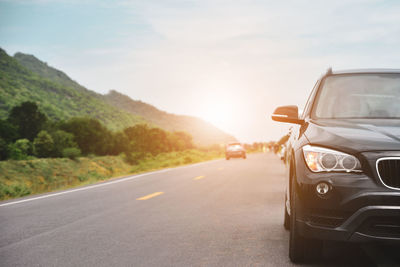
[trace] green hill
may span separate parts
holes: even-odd
[[[19,52],[14,55],[14,59],[16,59],[22,66],[41,77],[66,87],[70,87],[75,89],[78,91],[95,96],[100,96],[94,92],[87,89],[74,81],[63,72],[52,67],[47,65],[47,63],[41,61],[32,55],[24,54]]]
[[[139,123],[146,122],[143,118],[128,113],[111,106],[104,102],[100,95],[86,89],[75,82],[62,72],[48,66],[33,56],[17,53],[15,58],[9,56],[4,50],[0,48],[0,119],[6,119],[9,109],[25,101],[30,100],[38,103],[41,109],[47,116],[53,120],[64,120],[76,116],[87,116],[97,118],[109,128],[115,130],[124,128]]]
[[[206,145],[236,141],[234,137],[227,134],[211,124],[197,117],[171,114],[160,110],[151,105],[148,104],[141,101],[133,100],[129,97],[114,90],[111,90],[108,94],[104,95],[104,99],[110,104],[132,114],[141,116],[153,124],[157,125],[162,128],[169,131],[185,131],[191,134],[195,142],[199,144]]]
[[[230,142],[236,139],[232,136],[227,134],[211,124],[195,117],[170,114],[143,102],[134,100],[113,90],[106,95],[102,95],[87,89],[76,82],[61,71],[54,68],[41,61],[32,55],[17,53],[12,57],[0,48],[0,119],[6,118],[9,110],[20,103],[29,100],[37,102],[42,110],[49,117],[54,120],[64,120],[76,116],[87,116],[96,118],[109,128],[113,130],[121,129],[139,123],[148,123],[169,131],[185,131],[191,134],[195,143],[202,145],[207,145]]]

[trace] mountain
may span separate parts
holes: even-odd
[[[197,117],[180,115],[171,114],[160,110],[151,105],[148,104],[141,101],[133,100],[129,97],[111,89],[109,93],[103,96],[106,102],[127,112],[134,115],[138,115],[144,118],[151,123],[169,131],[185,131],[191,134],[196,143],[210,145],[208,144],[225,143],[235,141],[237,140],[233,137],[225,133],[211,124]]]
[[[64,120],[76,116],[88,116],[93,117],[99,120],[109,128],[113,130],[121,129],[139,123],[147,122],[143,118],[127,113],[104,102],[102,96],[86,89],[70,79],[62,72],[48,66],[33,56],[18,53],[15,58],[9,56],[4,50],[0,48],[0,119],[5,119],[10,109],[22,102],[30,100],[39,103],[40,108],[47,116],[53,120]]]
[[[134,100],[114,90],[105,95],[99,94],[82,86],[63,72],[48,65],[32,55],[17,53],[12,58],[0,47],[0,119],[5,119],[10,109],[21,102],[29,100],[37,102],[42,110],[49,117],[54,120],[64,120],[76,116],[90,116],[98,119],[111,130],[119,130],[140,123],[147,123],[171,131],[186,131],[192,135],[195,143],[202,145],[209,145],[219,143],[224,143],[236,140],[233,136],[227,134],[211,124],[197,117],[170,114],[160,110],[153,106],[140,101]]]
[[[97,97],[102,96],[87,89],[69,77],[63,72],[52,67],[47,65],[47,63],[41,61],[34,56],[33,55],[25,54],[18,52],[14,55],[14,59],[21,65],[27,69],[41,77],[63,86],[73,88],[80,92]]]

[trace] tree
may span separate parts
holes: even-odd
[[[41,112],[38,108],[37,104],[33,102],[27,101],[18,106],[13,107],[10,112],[8,117],[8,121],[16,127],[20,138],[26,138],[32,141],[42,129],[47,120],[46,115]]]
[[[27,159],[28,155],[31,155],[32,153],[32,146],[31,142],[27,139],[18,139],[15,143],[9,144],[8,148],[9,156],[11,159],[18,160],[23,160]]]
[[[6,160],[8,157],[8,149],[6,141],[2,138],[0,136],[0,160]]]
[[[60,127],[61,129],[74,135],[74,139],[78,145],[81,150],[83,154],[89,154],[91,153],[99,155],[106,155],[109,151],[111,136],[111,132],[106,128],[97,120],[92,118],[84,117],[75,117],[61,124]]]
[[[159,128],[151,128],[148,135],[146,136],[147,140],[145,144],[145,151],[148,152],[152,153],[154,155],[164,152],[168,152],[169,150],[167,135],[167,132]]]
[[[128,139],[131,147],[131,151],[142,153],[151,153],[154,155],[164,152],[185,150],[186,149],[190,149],[194,147],[191,135],[185,132],[180,131],[171,133],[163,130],[159,128],[151,128],[144,124],[140,124],[125,129],[124,132]]]
[[[113,155],[118,155],[124,152],[126,153],[130,151],[130,146],[128,137],[126,136],[124,132],[119,132],[112,134],[112,138],[111,142],[110,147],[108,150],[108,154]]]
[[[126,128],[124,131],[125,135],[128,137],[131,147],[132,150],[136,152],[150,152],[146,150],[146,143],[152,141],[148,139],[150,128],[145,124],[140,124],[130,127]]]
[[[50,134],[46,131],[42,130],[37,136],[34,140],[33,144],[34,146],[35,153],[38,157],[42,157],[42,158],[46,157],[50,157],[52,154],[54,146],[54,142]]]
[[[57,131],[51,133],[51,136],[53,140],[54,145],[53,146],[53,151],[52,156],[57,157],[63,157],[63,153],[64,149],[69,148],[77,148],[78,146],[76,142],[74,140],[74,135],[65,131],[61,130],[57,130]]]
[[[181,131],[176,131],[178,132],[173,132],[171,135],[170,142],[172,142],[171,145],[173,148],[173,150],[177,150],[179,151],[187,149],[191,149],[195,146],[193,144],[193,139],[191,135],[185,132]]]
[[[0,136],[4,141],[8,143],[13,142],[18,139],[18,132],[17,127],[10,123],[9,121],[5,120],[0,120]]]
[[[159,128],[150,128],[145,124],[140,124],[132,127],[126,128],[124,131],[130,142],[131,147],[133,151],[143,153],[151,153],[155,155],[159,153],[169,151],[169,146],[167,136],[167,132]]]

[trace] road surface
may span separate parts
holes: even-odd
[[[54,194],[48,194],[0,203],[0,266],[292,266],[288,258],[288,232],[283,229],[284,166],[274,154],[250,154],[247,159],[220,160],[155,172]],[[398,247],[372,245],[360,246],[327,243],[324,249],[324,259],[310,266],[394,266],[400,262]]]

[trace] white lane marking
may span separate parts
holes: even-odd
[[[197,163],[185,166],[170,168],[145,173],[126,177],[117,179],[117,180],[105,182],[98,184],[91,185],[75,189],[71,189],[69,190],[56,193],[52,193],[36,197],[9,202],[1,204],[0,203],[0,207],[8,206],[26,202],[28,202],[52,197],[71,193],[88,190],[109,185],[128,181],[142,177],[147,176],[154,174],[157,174],[174,170],[188,168],[206,164],[222,161],[222,159],[213,160],[204,162]]]

